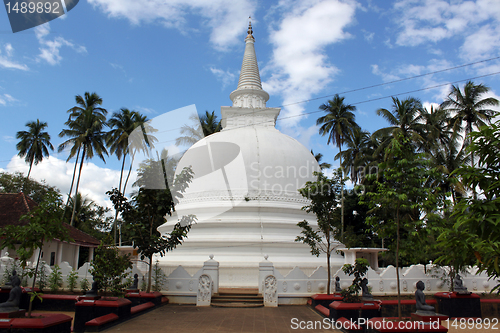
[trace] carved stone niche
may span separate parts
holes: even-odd
[[[264,306],[269,307],[277,307],[278,305],[277,283],[277,278],[273,275],[268,275],[264,280]]]
[[[197,306],[210,306],[211,301],[212,289],[212,281],[210,276],[206,274],[202,274],[199,278],[198,282],[197,299]]]

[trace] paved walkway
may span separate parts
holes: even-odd
[[[324,318],[307,306],[280,306],[276,308],[263,307],[257,308],[231,308],[197,307],[193,305],[173,305],[169,304],[105,330],[106,333],[138,333],[143,332],[154,333],[175,332],[190,333],[215,332],[226,333],[233,332],[284,333],[301,331],[318,332],[341,332],[322,325]],[[306,327],[309,321],[310,326],[316,322],[316,329],[301,330],[299,326]]]

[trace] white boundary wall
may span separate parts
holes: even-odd
[[[311,295],[319,293],[326,293],[327,277],[327,270],[320,266],[314,270],[311,274],[307,274],[297,267],[284,274],[274,267],[272,262],[266,259],[254,270],[250,271],[256,275],[248,279],[258,281],[259,291],[263,293],[264,279],[271,274],[277,281],[276,288],[279,304],[301,304]],[[217,292],[221,281],[227,279],[220,273],[237,275],[241,273],[237,267],[230,269],[220,269],[217,261],[212,256],[204,264],[202,268],[191,274],[180,265],[172,271],[170,267],[160,267],[165,274],[166,278],[162,292],[168,295],[172,303],[186,303],[195,304],[197,298],[199,279],[201,275],[208,274],[211,278],[213,285],[213,293]],[[446,268],[430,265],[425,270],[423,265],[412,265],[412,266],[400,269],[400,286],[402,295],[412,295],[416,290],[416,283],[421,280],[425,283],[425,292],[430,295],[437,292],[450,291],[450,281],[446,277]],[[392,266],[375,271],[369,267],[367,275],[372,294],[377,296],[396,295],[397,291],[396,269]],[[465,273],[461,274],[464,286],[471,292],[480,293],[488,293],[499,282],[492,280],[483,272],[477,275],[477,267],[470,267]],[[335,277],[339,276],[342,288],[347,288],[353,280],[340,269],[332,273],[331,282],[331,291],[334,290]],[[79,281],[85,278],[92,284],[92,277],[89,271],[90,263],[85,263],[78,271],[77,289],[79,289]],[[67,277],[73,268],[66,262],[61,262],[60,267],[64,283],[63,288],[67,288]],[[3,278],[5,268],[10,266],[14,260],[5,256],[0,259],[0,279]],[[130,275],[138,273],[140,282],[145,274],[134,265]],[[51,267],[42,261],[45,266],[47,277],[52,271]],[[190,268],[191,273],[195,270]]]

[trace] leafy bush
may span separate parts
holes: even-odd
[[[362,290],[361,283],[365,274],[368,270],[368,263],[367,259],[361,258],[357,258],[355,261],[355,265],[345,264],[342,268],[343,272],[350,276],[354,275],[354,279],[351,285],[346,289],[342,290],[341,294],[344,302],[351,303],[359,302],[359,298],[358,293]]]
[[[4,285],[8,282],[10,281],[10,277],[15,269],[19,276],[19,272],[20,273],[19,269],[19,265],[16,259],[12,263],[9,262],[5,268],[2,279],[2,285]]]
[[[85,292],[86,291],[89,289],[90,284],[87,278],[85,278],[80,281],[80,287],[81,291]]]
[[[72,270],[70,274],[67,277],[68,288],[70,292],[73,292],[77,284],[78,277],[78,273],[76,270]]]
[[[92,262],[90,272],[97,283],[99,290],[103,290],[104,292],[111,291],[113,296],[123,296],[126,288],[126,280],[129,274],[126,270],[133,267],[129,257],[131,256],[129,255],[122,256],[116,247],[106,247],[102,242],[95,252],[94,260]]]
[[[165,282],[166,282],[167,278],[163,271],[162,270],[159,266],[159,261],[157,260],[154,267],[153,274],[153,278],[154,282],[153,289],[155,291],[161,291]]]
[[[41,261],[39,265],[37,274],[36,278],[38,286],[39,289],[42,290],[47,286],[47,274],[44,261]]]
[[[55,265],[53,270],[51,274],[49,275],[48,279],[49,287],[52,292],[55,292],[59,290],[59,288],[63,286],[63,282],[62,273],[59,266]]]

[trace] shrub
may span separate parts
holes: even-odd
[[[90,285],[90,284],[87,278],[85,278],[80,281],[80,288],[82,292],[83,290],[83,292],[87,291]]]
[[[349,276],[354,275],[354,279],[351,285],[346,289],[342,290],[341,294],[344,302],[350,303],[359,302],[359,298],[358,293],[362,290],[361,283],[365,274],[368,270],[368,261],[363,258],[357,258],[355,261],[355,265],[345,264],[342,268],[343,272],[349,275]]]
[[[59,290],[59,288],[63,286],[63,281],[62,274],[58,265],[55,265],[53,270],[48,279],[49,287],[52,292],[55,292]]]
[[[68,288],[70,292],[73,292],[77,284],[78,277],[78,273],[76,270],[72,270],[70,274],[67,277]]]
[[[41,291],[42,290],[47,286],[47,274],[44,261],[41,261],[39,265],[36,279],[37,281],[38,287]]]
[[[157,260],[154,267],[153,274],[153,278],[154,282],[153,289],[155,291],[161,291],[165,282],[167,278],[163,271],[159,266],[159,261]]]

